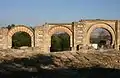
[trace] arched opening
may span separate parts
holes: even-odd
[[[70,50],[70,37],[67,33],[63,32],[58,32],[56,33],[51,36],[51,43],[50,52],[55,52],[62,51],[66,51]]]
[[[111,48],[112,40],[112,35],[111,34],[107,29],[103,28],[97,28],[93,30],[90,35],[90,43],[93,44],[97,44],[97,47],[100,48],[102,47],[107,48]]]
[[[13,34],[12,39],[12,48],[18,49],[19,48],[24,46],[27,47],[31,47],[31,37],[28,33],[24,32],[23,32],[19,31],[21,32],[17,32]]]
[[[23,25],[19,25],[12,28],[9,30],[9,32],[8,32],[8,48],[13,48],[14,45],[17,45],[13,43],[16,42],[16,40],[14,41],[14,36],[16,36],[17,33],[22,32],[26,33],[27,34],[30,40],[30,42],[31,44],[30,45],[31,47],[34,47],[34,33],[33,33],[33,30],[30,28],[28,27]],[[22,40],[23,39],[25,39],[21,37],[20,39]],[[28,45],[22,45],[22,46],[28,46]],[[21,38],[22,38],[22,39]],[[28,41],[29,41],[29,40]]]

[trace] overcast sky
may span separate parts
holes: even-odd
[[[10,24],[24,24],[30,26],[42,25],[43,24],[46,22],[51,22],[55,23],[60,22],[66,22],[79,21],[81,19],[120,19],[120,0],[0,0],[0,26],[2,26]]]

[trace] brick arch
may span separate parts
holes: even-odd
[[[34,33],[32,29],[26,26],[22,25],[19,25],[14,27],[8,31],[8,48],[11,48],[12,46],[12,36],[17,32],[21,32],[19,31],[24,32],[25,32],[29,34],[31,38],[31,46],[34,47]]]
[[[51,36],[56,33],[59,32],[66,32],[70,37],[70,46],[72,49],[73,45],[73,41],[72,36],[73,38],[72,34],[73,34],[71,30],[67,27],[63,26],[55,26],[53,27],[48,30],[49,38],[49,47],[51,47]]]
[[[87,41],[86,39],[87,44],[90,44],[90,36],[93,30],[95,30],[97,28],[103,28],[107,30],[109,33],[110,31],[110,33],[112,37],[112,45],[116,44],[115,43],[115,32],[113,28],[108,24],[106,23],[101,22],[93,24],[92,24],[87,31],[87,37],[86,35],[87,39],[86,37]]]
[[[67,32],[65,33],[69,34],[69,36],[72,36],[72,31],[68,28],[64,26],[54,26],[56,27],[52,27],[48,32],[51,37],[54,33],[59,32]]]

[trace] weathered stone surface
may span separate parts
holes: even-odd
[[[98,20],[94,19],[96,20],[83,20],[78,22],[66,23],[47,23],[42,26],[38,26],[33,28],[26,26],[22,25],[18,25],[14,27],[9,30],[6,28],[0,28],[0,49],[7,49],[12,47],[12,36],[17,32],[25,32],[29,34],[31,38],[31,47],[39,47],[39,51],[42,52],[40,51],[47,53],[51,52],[50,51],[51,43],[51,36],[57,32],[66,32],[70,37],[70,47],[73,48],[71,49],[75,51],[77,50],[77,46],[81,45],[79,44],[86,45],[91,45],[90,40],[90,36],[92,31],[97,28],[103,28],[109,31],[111,35],[112,38],[111,45],[108,46],[112,46],[111,49],[113,46],[114,44],[114,49],[115,49],[119,50],[120,38],[119,39],[120,33],[119,34],[120,25],[120,21],[118,20]],[[88,46],[82,48],[86,49],[90,49],[90,47],[86,47]],[[80,49],[79,47],[78,49]]]
[[[26,49],[30,47],[27,46],[24,46],[20,47],[20,49]]]

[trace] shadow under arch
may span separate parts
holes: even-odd
[[[67,51],[71,50],[70,45],[70,37],[67,33],[63,32],[57,32],[59,33],[54,33],[51,37],[51,43],[50,52],[54,52],[63,51]]]
[[[17,32],[25,32],[30,35],[31,39],[31,47],[34,47],[34,31],[30,28],[26,26],[22,25],[18,25],[14,27],[9,30],[8,35],[8,48],[11,48],[12,46],[12,36]]]

